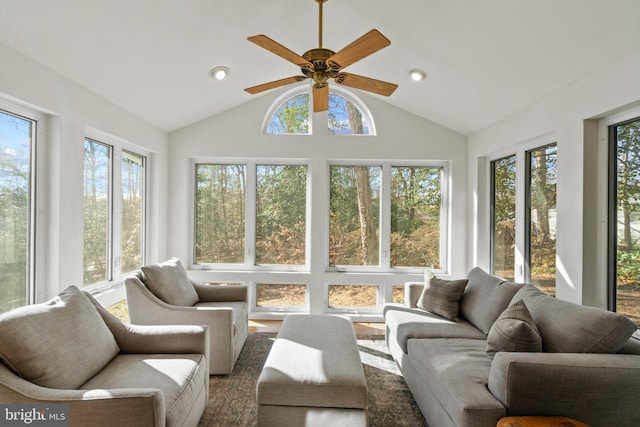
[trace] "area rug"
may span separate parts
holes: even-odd
[[[210,377],[209,403],[199,424],[200,427],[219,426],[255,426],[257,407],[255,392],[257,380],[276,335],[275,333],[261,333],[250,333],[231,375]],[[358,345],[368,387],[368,417],[370,426],[397,426],[426,427],[426,423],[389,351],[383,337],[379,335],[358,336]]]

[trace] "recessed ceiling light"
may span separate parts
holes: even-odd
[[[216,80],[222,80],[229,74],[229,70],[228,68],[223,66],[219,66],[212,69],[209,73],[210,77]]]
[[[410,71],[410,76],[412,80],[416,81],[420,81],[426,78],[426,73],[423,71],[418,69],[414,69]]]

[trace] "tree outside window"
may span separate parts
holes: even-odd
[[[491,162],[492,178],[492,201],[491,205],[492,211],[492,272],[497,275],[510,280],[514,280],[515,244],[516,235],[515,222],[516,198],[516,155],[496,160]]]
[[[615,200],[609,203],[612,210],[610,218],[612,234],[615,245],[611,250],[615,252],[615,266],[611,266],[615,273],[615,291],[612,295],[614,310],[630,317],[640,324],[640,118],[610,127],[611,150],[616,159],[612,166],[615,170],[615,181],[612,186]]]
[[[28,304],[30,245],[30,230],[32,194],[30,187],[31,164],[35,121],[0,111],[0,276],[2,280],[0,287],[0,313]]]

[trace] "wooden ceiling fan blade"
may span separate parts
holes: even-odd
[[[328,106],[329,92],[328,85],[325,83],[321,85],[317,84],[314,84],[313,89],[313,96],[314,112],[319,112],[328,110]]]
[[[307,78],[304,76],[294,76],[266,83],[248,88],[244,89],[247,93],[255,94],[272,89],[305,80]]]
[[[396,89],[399,85],[358,75],[347,73],[340,73],[335,79],[336,83],[346,86],[367,91],[385,96],[390,96]]]
[[[255,35],[247,38],[248,40],[269,51],[283,58],[292,63],[301,67],[304,66],[314,67],[312,63],[306,60],[299,55],[264,35]]]
[[[391,41],[375,29],[373,29],[350,44],[327,59],[327,62],[332,69],[342,69],[378,51],[385,47],[390,45]]]

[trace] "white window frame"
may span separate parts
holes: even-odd
[[[311,86],[307,83],[301,83],[282,93],[271,105],[267,111],[263,120],[262,129],[262,134],[268,134],[269,124],[274,114],[282,105],[286,101],[300,94],[309,93],[309,132],[305,134],[274,134],[279,135],[309,136],[315,133],[321,134],[328,133],[328,113],[321,114],[313,113],[313,92]],[[342,136],[347,137],[359,136],[363,137],[376,136],[376,127],[371,113],[364,102],[352,92],[336,85],[330,86],[329,93],[338,95],[346,99],[355,105],[361,112],[363,116],[363,120],[367,122],[369,133],[364,135],[352,134],[348,134],[332,135],[336,137]]]
[[[150,152],[133,143],[121,138],[91,127],[86,126],[84,139],[89,139],[111,147],[111,160],[110,171],[111,187],[109,197],[108,240],[108,263],[110,272],[107,279],[84,287],[86,291],[95,294],[108,290],[122,283],[124,277],[128,272],[121,271],[122,263],[122,246],[121,242],[122,220],[122,158],[123,150],[144,157],[143,180],[144,184],[142,209],[143,209],[141,249],[141,264],[145,266],[148,242],[147,226],[148,222],[148,171]]]
[[[191,243],[190,269],[197,270],[236,271],[271,271],[304,272],[310,271],[311,257],[311,159],[285,159],[239,158],[232,159],[228,158],[221,159],[215,158],[195,158],[191,160],[190,173],[192,178],[190,224],[192,232]],[[255,261],[257,205],[256,195],[257,179],[256,167],[264,165],[289,166],[303,166],[307,167],[306,176],[305,237],[305,261],[303,265],[270,264],[256,265]],[[244,165],[246,169],[245,216],[245,251],[243,263],[196,263],[196,238],[195,215],[196,193],[196,166],[201,164],[224,165]]]
[[[449,258],[450,234],[449,230],[451,205],[450,184],[450,161],[444,161],[367,160],[340,160],[327,161],[325,182],[327,183],[326,200],[326,206],[330,206],[330,172],[331,166],[364,166],[381,168],[380,199],[379,258],[380,262],[379,266],[353,266],[341,265],[331,266],[329,256],[330,217],[328,209],[325,218],[325,272],[392,273],[422,273],[428,266],[394,267],[390,265],[391,255],[391,169],[397,167],[433,167],[441,169],[441,199],[440,222],[440,258],[441,262],[440,269],[433,270],[434,273],[443,274],[448,272],[450,264]]]
[[[29,246],[28,265],[29,271],[26,292],[26,304],[32,304],[37,302],[39,293],[46,292],[46,288],[40,289],[39,283],[46,283],[47,277],[44,263],[38,268],[37,260],[47,260],[47,248],[45,231],[42,225],[46,224],[46,179],[42,179],[46,174],[46,161],[47,156],[46,137],[48,126],[48,116],[38,111],[0,97],[0,110],[10,115],[14,115],[33,122],[33,135],[30,148],[29,189],[29,233],[27,237]]]

